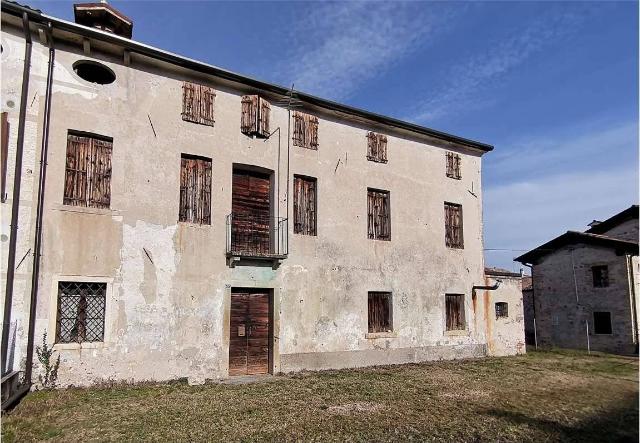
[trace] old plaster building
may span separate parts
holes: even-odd
[[[25,369],[30,380],[34,348],[44,335],[60,356],[59,384],[87,384],[99,380],[162,380],[184,377],[195,383],[227,376],[483,356],[488,353],[483,298],[475,294],[485,285],[483,256],[481,158],[492,146],[339,104],[242,76],[133,41],[131,20],[105,3],[76,5],[74,24],[14,3],[2,1],[3,200],[2,207],[3,257],[10,263],[2,277],[7,290],[4,314],[8,355],[2,374]]]
[[[593,221],[586,232],[570,231],[517,258],[519,262],[532,266],[533,285],[529,295],[523,300],[533,302],[533,306],[527,309],[535,319],[534,341],[536,335],[538,345],[583,349],[625,354],[638,353],[638,302],[640,270],[638,260],[638,206],[634,205],[604,221]]]

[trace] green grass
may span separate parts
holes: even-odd
[[[356,370],[327,371],[283,376],[252,384],[189,386],[181,383],[51,391],[32,393],[2,421],[2,438],[6,442],[44,440],[56,441],[117,440],[208,441],[404,441],[408,440],[463,441],[638,441],[638,361],[634,358],[598,354],[589,356],[580,351],[529,352],[526,356],[381,367]]]

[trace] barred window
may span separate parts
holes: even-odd
[[[464,294],[445,294],[446,324],[446,331],[459,330],[465,330]]]
[[[385,191],[372,189],[368,189],[368,238],[387,241],[391,240],[390,225],[390,195],[389,191]]]
[[[210,126],[214,126],[214,103],[216,94],[214,88],[185,81],[183,84],[183,95],[182,120]]]
[[[381,134],[377,134],[373,132],[368,132],[367,137],[368,142],[367,159],[370,161],[385,163],[387,162],[387,137]]]
[[[452,152],[446,152],[446,176],[452,178],[457,179],[461,179],[461,159],[460,155]]]
[[[270,104],[268,102],[257,95],[247,95],[242,97],[241,131],[243,133],[249,136],[255,136],[265,138],[269,135]]]
[[[299,176],[294,176],[294,233],[299,234],[316,236],[316,194],[317,182],[315,178]]]
[[[57,323],[56,332],[56,343],[66,343],[97,342],[104,341],[106,283],[80,282],[59,282],[58,289]]]
[[[109,208],[110,204],[112,161],[112,139],[107,137],[86,134],[77,132],[69,131],[67,138],[67,143],[64,192],[63,203],[67,205],[100,208]]]
[[[200,157],[182,154],[181,160],[180,191],[179,221],[197,224],[211,224],[211,195],[212,161],[208,158]]]
[[[592,266],[593,286],[601,288],[609,286],[609,278],[608,267],[609,266],[605,265]]]
[[[594,325],[594,329],[593,334],[603,334],[607,335],[612,334],[612,329],[611,312],[593,312]]]
[[[444,206],[445,212],[445,242],[447,247],[462,249],[464,247],[463,236],[463,229],[462,206],[458,204],[445,202]]]
[[[496,318],[508,317],[508,303],[504,302],[498,302],[496,303],[495,304],[495,308]]]
[[[294,112],[293,115],[294,122],[293,141],[294,146],[298,146],[309,149],[318,150],[318,118],[314,116],[300,112]]]
[[[391,293],[387,292],[368,292],[368,333],[387,332],[391,332],[393,327],[392,324],[392,314]]]

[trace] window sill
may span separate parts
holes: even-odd
[[[445,331],[444,334],[446,336],[469,336],[469,331],[465,329],[466,330],[455,330]]]
[[[200,229],[211,228],[212,224],[203,224],[188,222],[182,221],[178,221],[177,223],[178,225],[187,227],[191,228]]]
[[[397,338],[397,332],[396,332],[391,331],[387,332],[366,333],[365,336],[366,339],[371,339],[392,338]]]
[[[88,214],[97,215],[103,215],[114,216],[121,215],[120,211],[109,208],[96,208],[59,204],[53,206],[53,209],[63,212],[71,212]]]
[[[84,342],[82,343],[57,343],[53,345],[53,349],[57,351],[66,350],[70,350],[93,349],[100,349],[104,347],[104,342]]]
[[[447,246],[448,251],[449,250],[458,251],[462,251],[464,250],[464,246]]]

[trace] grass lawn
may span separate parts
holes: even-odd
[[[404,441],[408,440],[471,441],[638,441],[638,361],[634,358],[605,355],[588,355],[578,352],[533,352],[524,356],[318,372],[275,377],[265,381],[242,385],[209,384],[202,386],[179,384],[146,385],[52,391],[30,393],[2,422],[3,441],[61,440],[68,441],[104,440],[219,441],[289,440],[318,441]]]

